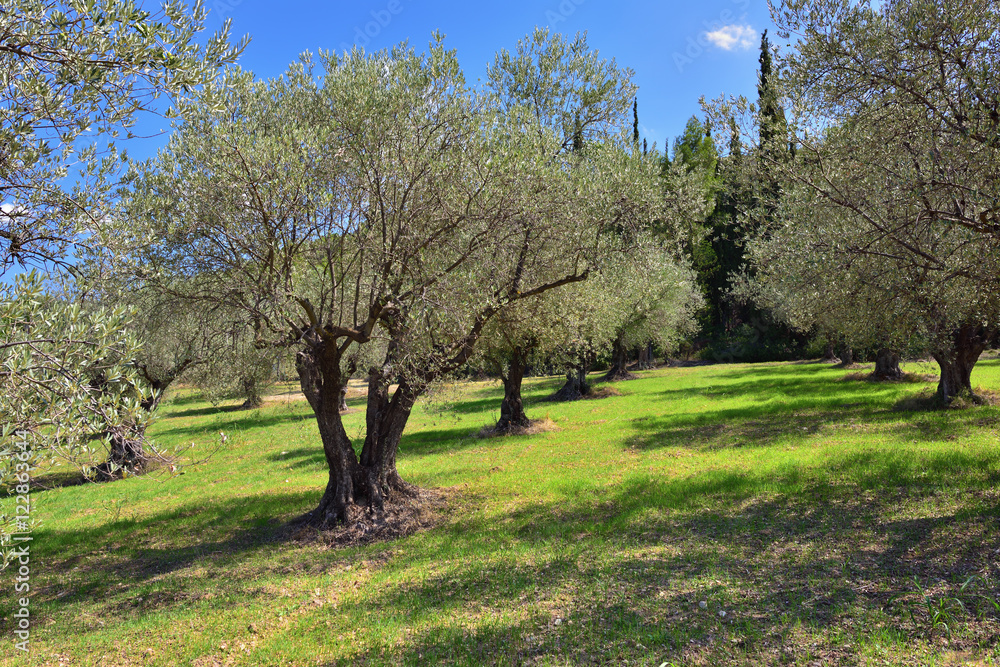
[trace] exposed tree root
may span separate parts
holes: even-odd
[[[931,393],[925,392],[904,398],[897,402],[892,409],[896,411],[929,411],[970,409],[974,407],[1000,404],[1000,394],[979,388],[975,393],[965,391],[945,402],[937,392]]]
[[[624,368],[620,368],[618,369],[613,369],[608,371],[602,379],[603,382],[615,382],[632,380],[637,379],[638,376],[630,372]]]
[[[293,541],[306,542],[320,542],[333,547],[356,546],[403,537],[434,526],[442,520],[452,491],[437,489],[423,489],[409,485],[405,493],[396,492],[386,499],[382,507],[377,509],[358,505],[349,508],[349,520],[325,527],[315,527],[313,511],[288,523],[285,537]]]

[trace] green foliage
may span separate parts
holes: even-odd
[[[138,341],[128,332],[130,312],[122,307],[106,310],[85,310],[80,304],[66,302],[46,294],[40,276],[34,272],[18,276],[15,285],[0,291],[0,436],[0,488],[11,491],[29,483],[39,469],[68,464],[84,469],[107,451],[111,437],[134,437],[143,433],[150,417],[140,404],[150,393],[131,361],[139,350]],[[1,535],[15,527],[11,516],[0,516]]]
[[[500,50],[487,72],[487,86],[496,97],[502,112],[506,113],[519,106],[532,109],[542,127],[554,133],[562,150],[570,150],[577,135],[586,143],[597,137],[619,134],[625,129],[630,100],[635,103],[636,84],[632,81],[633,73],[631,69],[619,67],[614,59],[605,59],[587,45],[586,32],[570,38],[537,27],[530,35],[519,41],[514,51]]]
[[[672,352],[683,338],[693,332],[696,313],[703,304],[693,271],[683,262],[678,260],[656,243],[642,238],[628,254],[623,254],[603,268],[588,287],[592,295],[590,302],[598,312],[603,310],[614,324],[611,339],[627,348],[653,343],[666,354]]]
[[[774,5],[781,34],[801,36],[792,49],[777,56],[770,77],[762,77],[761,108],[755,114],[745,100],[716,107],[746,114],[745,138],[757,142],[757,159],[746,164],[764,187],[746,217],[765,224],[756,228],[749,283],[758,287],[742,294],[769,306],[790,324],[803,330],[815,329],[859,346],[908,345],[920,339],[942,364],[942,380],[959,355],[973,360],[1000,320],[997,284],[997,238],[989,221],[997,197],[999,145],[993,141],[998,121],[988,119],[997,102],[978,93],[994,85],[998,52],[993,33],[997,9],[995,3],[903,2],[845,4],[836,0],[792,0]],[[781,123],[769,122],[767,88],[787,104],[794,153],[785,151],[772,131]]]
[[[714,183],[717,178],[717,165],[720,158],[710,131],[707,125],[693,115],[687,122],[683,133],[674,140],[672,160],[681,162],[689,172],[698,170],[709,183]],[[708,196],[714,196],[717,188],[707,188]]]
[[[166,3],[157,15],[135,3],[118,0],[17,0],[0,10],[0,34],[4,35],[0,57],[3,85],[0,89],[0,140],[6,156],[0,163],[0,188],[5,194],[0,218],[0,272],[16,263],[31,265],[59,262],[81,233],[98,234],[107,223],[97,204],[108,189],[107,175],[119,162],[114,150],[102,155],[89,145],[99,138],[113,140],[121,134],[129,135],[138,111],[156,109],[159,96],[174,95],[177,108],[185,107],[184,95],[206,82],[220,66],[232,63],[248,42],[228,45],[229,21],[202,46],[194,39],[203,28],[208,12],[200,0],[192,8],[180,2]],[[80,178],[69,190],[60,185],[74,162]]]
[[[633,140],[633,143],[637,148],[640,136],[638,115],[637,110],[637,98],[633,98],[633,132],[632,136]]]
[[[405,46],[377,54],[322,55],[323,75],[315,76],[308,58],[279,79],[261,83],[235,71],[206,94],[222,96],[231,113],[191,110],[158,160],[137,170],[126,214],[163,242],[140,253],[140,275],[157,284],[180,272],[202,276],[193,298],[237,310],[254,326],[259,344],[285,344],[317,334],[336,340],[345,364],[352,355],[364,356],[364,370],[392,362],[393,374],[405,374],[419,386],[463,364],[486,324],[503,306],[582,279],[599,266],[602,257],[625,242],[603,232],[615,225],[630,233],[664,217],[655,181],[655,163],[624,148],[622,120],[633,88],[629,72],[587,50],[583,36],[571,41],[539,30],[518,44],[515,53],[501,52],[490,69],[487,91],[468,88],[454,54],[437,39],[423,55]]]
[[[771,46],[765,29],[761,37],[758,77],[758,108],[759,144],[762,150],[772,155],[772,159],[778,159],[787,151],[788,131],[784,110],[779,99],[780,92],[773,66]]]

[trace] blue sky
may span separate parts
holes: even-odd
[[[250,33],[252,40],[240,63],[262,77],[278,76],[304,50],[341,49],[356,44],[375,51],[408,39],[414,47],[424,48],[435,29],[445,33],[448,46],[456,49],[470,82],[483,76],[497,49],[510,48],[537,25],[568,34],[586,30],[591,47],[633,69],[639,89],[639,114],[644,137],[660,146],[680,134],[688,117],[700,113],[699,96],[714,97],[722,93],[756,96],[756,73],[760,32],[772,25],[765,0],[703,0],[699,2],[679,2],[584,0],[520,0],[472,2],[416,0],[369,0],[347,1],[287,0],[278,3],[261,0],[205,0],[210,11],[208,29],[217,29],[226,16],[232,19],[234,36]]]

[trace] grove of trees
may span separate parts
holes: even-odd
[[[58,461],[90,461],[101,454],[94,438],[103,436],[104,452],[111,449],[113,439],[141,432],[148,418],[140,404],[150,394],[131,361],[141,348],[128,328],[129,312],[120,306],[84,309],[82,304],[66,298],[45,278],[59,268],[71,270],[75,258],[89,248],[112,248],[120,235],[107,215],[110,191],[122,160],[114,141],[128,136],[140,112],[161,111],[169,100],[182,109],[186,94],[212,77],[221,67],[233,63],[247,42],[230,45],[228,22],[201,45],[195,37],[203,30],[207,14],[203,4],[169,3],[157,14],[117,0],[66,3],[49,0],[20,0],[0,10],[0,67],[5,77],[0,99],[0,270],[6,284],[0,290],[0,424],[0,481],[6,489],[26,488],[32,468]],[[0,535],[18,527],[11,515],[0,517]]]
[[[227,111],[193,110],[184,116],[166,150],[131,174],[120,212],[138,227],[135,261],[147,288],[169,292],[181,299],[240,311],[256,333],[258,346],[294,346],[301,386],[316,416],[330,474],[326,490],[309,522],[321,528],[352,519],[410,490],[395,470],[398,445],[414,402],[431,384],[464,366],[492,320],[520,305],[599,274],[666,214],[655,162],[623,141],[633,89],[629,72],[592,54],[581,37],[570,49],[562,37],[538,31],[521,42],[515,54],[501,53],[484,89],[469,87],[454,55],[438,37],[424,54],[405,46],[375,54],[320,54],[321,74],[307,56],[276,80],[262,82],[234,69],[203,93]],[[365,439],[359,456],[341,423],[340,392],[351,375],[359,372],[368,378]],[[172,279],[178,275],[197,277],[184,287]]]
[[[483,81],[472,84],[440,34],[422,52],[404,43],[386,51],[305,54],[279,77],[263,81],[235,64],[247,41],[229,44],[229,25],[197,44],[207,15],[203,4],[168,3],[156,16],[124,1],[17,0],[16,11],[0,10],[0,62],[7,82],[0,95],[0,272],[28,271],[0,290],[0,484],[15,489],[35,467],[70,461],[107,479],[142,470],[150,451],[145,431],[166,389],[183,377],[215,394],[237,388],[254,408],[279,356],[294,355],[299,384],[315,416],[329,476],[308,524],[321,529],[384,512],[416,493],[397,473],[396,456],[413,405],[435,384],[475,367],[503,380],[496,433],[510,433],[529,426],[520,384],[532,366],[568,374],[555,399],[575,399],[588,392],[587,372],[598,359],[608,362],[607,381],[628,379],[631,359],[705,344],[717,359],[801,354],[809,335],[852,349],[879,349],[879,374],[898,377],[899,353],[929,354],[938,362],[940,402],[973,392],[971,369],[997,334],[1000,317],[1000,6],[989,0],[783,0],[770,6],[784,49],[762,36],[757,100],[720,99],[688,123],[670,151],[641,142],[634,73],[592,50],[583,34],[570,38],[539,28],[496,56]],[[155,158],[129,162],[119,149],[143,111],[171,116],[174,130]],[[344,392],[351,377],[367,381],[365,429],[356,444],[343,426]]]
[[[938,397],[946,403],[959,393],[972,393],[971,374],[975,362],[996,334],[1000,303],[998,287],[997,183],[998,133],[997,65],[1000,52],[995,28],[1000,12],[995,3],[939,1],[860,3],[790,0],[772,8],[780,31],[798,41],[777,59],[775,88],[789,114],[778,127],[763,108],[721,104],[715,110],[743,112],[756,159],[747,165],[759,182],[775,184],[759,190],[747,215],[762,224],[748,248],[752,272],[746,290],[800,328],[823,327],[854,343],[928,352],[940,366]]]

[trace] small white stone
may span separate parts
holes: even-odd
[[[557,626],[562,624],[563,620],[562,618],[556,618],[555,621],[555,625],[557,625]]]
[[[703,600],[698,603],[700,608],[703,609],[707,609],[708,604],[707,601]]]
[[[720,610],[718,613],[719,617],[724,618],[725,618],[727,612],[723,610]]]

